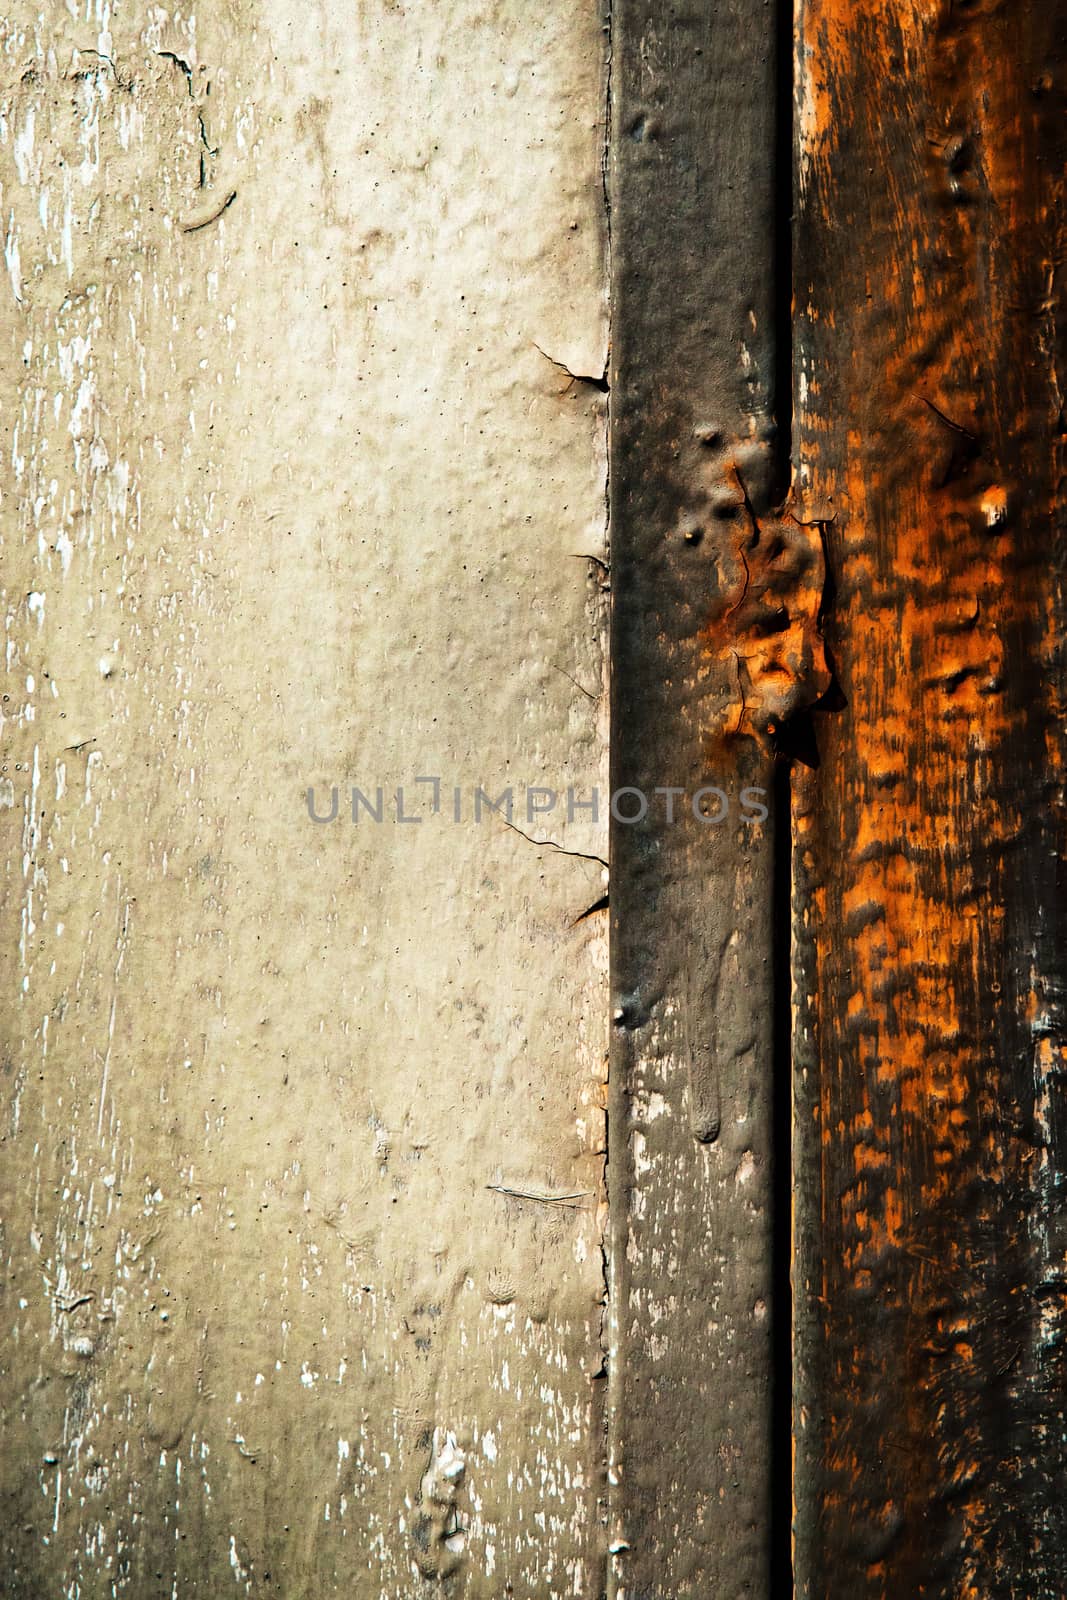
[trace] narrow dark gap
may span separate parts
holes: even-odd
[[[791,486],[792,425],[793,419],[792,358],[793,296],[794,52],[793,0],[776,0],[775,31],[776,70],[775,79],[774,220],[773,252],[775,337],[776,341],[775,408],[776,431],[774,445],[776,499],[784,503]]]
[[[792,896],[791,759],[778,758],[774,778],[774,852],[772,902],[773,1024],[772,1148],[774,1153],[772,1271],[772,1399],[770,1600],[793,1600],[793,1477],[792,1126],[793,1087],[791,977],[792,951]],[[783,504],[790,493],[792,476],[793,389],[794,0],[776,0],[776,98],[774,168],[775,195],[773,256],[776,354],[775,403],[775,464],[777,499]]]
[[[794,1592],[792,1550],[792,1408],[793,1394],[791,1254],[792,1250],[792,1088],[791,923],[792,902],[791,759],[779,757],[774,772],[774,851],[772,901],[773,1040],[772,1059],[772,1147],[774,1154],[772,1186],[773,1224],[772,1255],[772,1353],[770,1571],[770,1600],[791,1600]]]

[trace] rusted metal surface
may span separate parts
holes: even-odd
[[[0,35],[4,532],[2,1232],[2,1590],[23,1599],[210,1595],[777,1600],[795,1586],[801,1600],[1058,1600],[1063,1592],[1067,1282],[1062,735],[1064,24],[1037,0],[797,0],[795,144],[784,108],[795,38],[784,6],[370,2],[307,19],[289,0],[236,0],[200,23],[178,11],[19,9]],[[607,1089],[605,603],[612,589],[612,1063]],[[388,795],[383,823],[350,821],[350,785]],[[514,785],[515,816],[472,806]]]
[[[1065,36],[1062,13],[1041,3],[801,0],[798,21],[795,405],[799,516],[824,525],[835,598],[825,626],[844,697],[835,714],[817,717],[820,767],[796,773],[795,872],[797,1593],[806,1600],[900,1600],[904,1596],[1049,1600],[1062,1595],[1067,1554],[1064,1506],[1067,1311],[1064,1080],[1062,332]]]

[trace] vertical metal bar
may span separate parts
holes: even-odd
[[[611,485],[613,620],[613,792],[620,795],[612,839],[612,954],[615,1009],[611,1072],[609,1177],[612,1217],[611,1594],[697,1596],[768,1595],[772,1569],[773,1213],[773,725],[791,709],[773,698],[755,610],[772,605],[768,547],[777,534],[775,211],[776,36],[773,7],[752,3],[674,9],[658,0],[616,0],[613,10]]]

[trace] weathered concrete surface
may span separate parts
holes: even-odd
[[[562,370],[600,376],[606,347],[600,167],[604,40],[593,4],[306,7],[236,0],[202,20],[152,7],[17,9],[2,38],[4,597],[7,654],[3,694],[3,1464],[4,1592],[13,1596],[222,1595],[409,1597],[436,1589],[492,1597],[599,1593],[602,1105],[607,1007],[603,913],[575,920],[602,895],[603,828],[556,813],[525,822],[523,784],[592,786],[604,751],[601,568],[604,533],[603,395]],[[346,785],[390,791],[421,774],[444,779],[443,813],[428,816],[429,786],[407,795],[421,825],[345,821]],[[450,787],[511,783],[519,828],[584,856],[529,843],[497,818],[450,823]],[[341,786],[341,817],[327,827],[308,820],[305,787]]]

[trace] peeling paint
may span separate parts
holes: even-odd
[[[580,793],[606,788],[605,277],[601,173],[604,43],[595,9],[466,4],[415,14],[386,1],[314,21],[272,0],[204,14],[99,4],[85,13],[17,7],[0,41],[0,208],[6,547],[0,817],[8,833],[3,892],[2,1246],[10,1293],[3,1383],[5,1576],[13,1594],[357,1594],[403,1600],[422,1590],[412,1529],[440,1514],[434,1572],[461,1568],[469,1596],[591,1591],[603,1566],[599,1475],[606,981],[604,918],[573,919],[599,893],[602,824],[561,822],[558,852],[534,851],[502,830],[455,828],[448,839],[391,841],[308,828],[302,796],[330,770],[367,785],[407,771],[569,773]],[[592,379],[566,384],[538,345]],[[487,1193],[495,1172],[536,1198]]]

